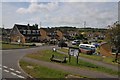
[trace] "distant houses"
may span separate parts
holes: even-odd
[[[63,33],[60,31],[53,28],[40,28],[40,32],[41,36],[40,37],[41,41],[49,41],[54,39],[58,40],[62,40],[63,38]]]
[[[42,28],[38,29],[38,25],[36,24],[31,26],[30,24],[24,25],[19,24],[15,24],[13,27],[13,29],[11,31],[10,36],[11,42],[19,42],[23,43],[28,42],[47,42],[51,40],[55,40],[58,41],[63,39],[63,33],[59,30],[52,28]]]
[[[11,42],[23,42],[21,43],[30,42],[39,42],[40,40],[40,32],[38,28],[38,25],[36,24],[31,26],[28,24],[29,25],[25,25],[15,24],[10,34]]]
[[[82,35],[86,38],[90,40],[92,39],[96,40],[94,39],[99,39],[103,38],[104,40],[105,34],[105,33],[98,31],[94,32],[96,31],[92,32],[92,29],[88,31],[85,31],[85,29],[69,27],[56,27],[48,28],[50,27],[46,28],[38,28],[38,25],[36,24],[32,25],[28,24],[26,25],[18,24],[14,24],[13,28],[11,29],[3,29],[2,35],[5,35],[1,38],[3,38],[3,41],[8,40],[11,42],[19,42],[23,43],[30,42],[48,42],[52,40],[56,41],[65,40],[74,40],[76,36],[78,37]]]

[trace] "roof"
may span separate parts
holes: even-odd
[[[44,30],[48,33],[51,33],[57,30],[53,28],[39,28]]]
[[[23,29],[21,30],[38,30],[38,26],[36,25],[34,25],[30,26],[29,24],[25,25],[16,24],[13,26],[16,26],[19,30]]]
[[[30,26],[29,24],[25,25],[15,24],[14,27],[18,27],[17,28],[22,35],[27,36],[40,36],[40,31],[39,33],[38,25],[37,24]]]

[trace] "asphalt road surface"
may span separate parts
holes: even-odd
[[[2,63],[0,63],[0,73],[2,74],[2,78],[5,79],[17,78],[18,80],[18,78],[20,79],[23,78],[21,79],[25,79],[29,76],[20,68],[19,64],[19,60],[24,56],[27,54],[34,52],[38,52],[36,51],[46,49],[51,49],[54,47],[52,46],[40,46],[40,47],[25,49],[19,49],[7,50],[3,50],[2,53]],[[1,56],[0,58],[1,60]]]

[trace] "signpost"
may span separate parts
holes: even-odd
[[[77,65],[78,63],[79,52],[79,48],[71,47],[69,47],[68,56],[69,54],[69,63],[71,60],[71,56],[75,56],[77,58],[76,62],[77,60]]]

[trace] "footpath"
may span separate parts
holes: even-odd
[[[58,63],[52,62],[48,62],[40,60],[38,60],[31,58],[25,57],[23,58],[22,59],[22,60],[28,62],[35,63],[39,65],[44,66],[49,68],[58,70],[62,70],[66,72],[70,72],[72,74],[77,74],[82,76],[86,76],[90,78],[113,78],[113,80],[119,80],[117,75],[113,75],[115,76],[106,73],[98,72],[96,71],[83,69],[76,67],[63,65]]]

